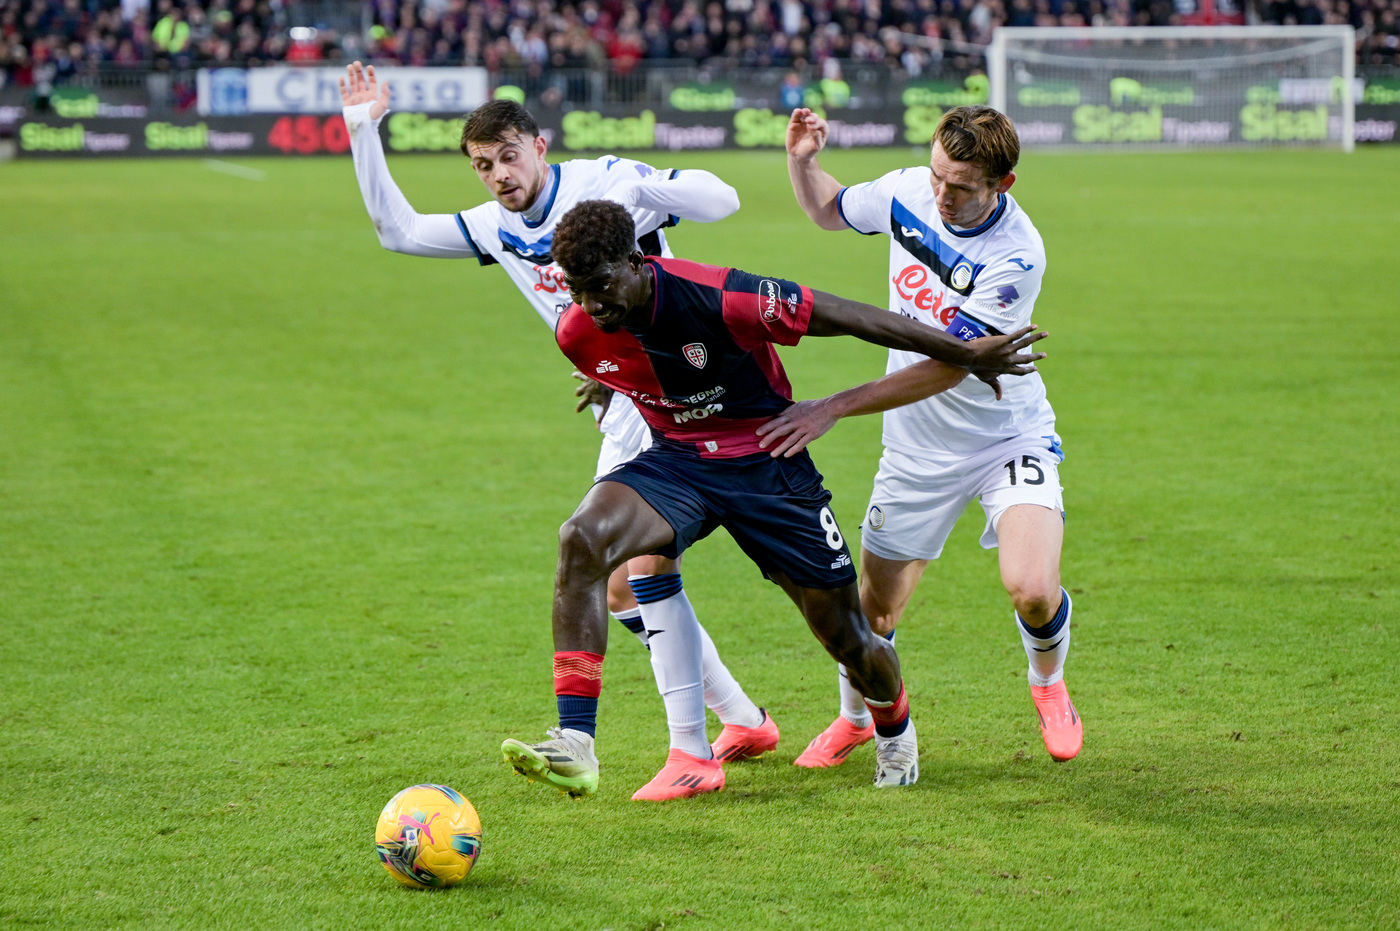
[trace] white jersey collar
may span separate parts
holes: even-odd
[[[973,228],[962,228],[956,227],[944,221],[943,224],[948,231],[955,236],[963,238],[970,238],[984,233],[997,223],[1005,213],[1008,203],[1008,195],[1002,192],[998,199],[998,206],[984,222]]]
[[[527,227],[534,228],[540,226],[548,216],[554,202],[559,189],[559,179],[560,169],[558,165],[549,165],[549,170],[544,184],[534,202],[531,206],[521,213],[523,221]]]

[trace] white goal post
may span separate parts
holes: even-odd
[[[1024,144],[1075,147],[1133,146],[1170,147],[1301,145],[1354,147],[1355,81],[1355,34],[1352,26],[1185,26],[1181,27],[1004,27],[996,31],[987,52],[990,104],[1014,120]]]

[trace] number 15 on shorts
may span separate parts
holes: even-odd
[[[1015,486],[1019,482],[1026,485],[1040,485],[1045,483],[1045,474],[1040,465],[1041,460],[1035,456],[1028,454],[1021,456],[1018,475],[1018,465],[1015,459],[1008,460],[1003,466],[1009,473],[1009,484]]]

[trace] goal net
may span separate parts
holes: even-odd
[[[1297,145],[1353,147],[1355,88],[1354,30],[1349,26],[1189,26],[1185,27],[1009,27],[996,30],[987,54],[991,104],[1012,118],[1024,144],[1079,147],[1132,146],[1175,147]]]

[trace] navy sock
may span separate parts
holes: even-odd
[[[569,695],[556,695],[560,727],[584,732],[591,736],[595,736],[598,698]]]

